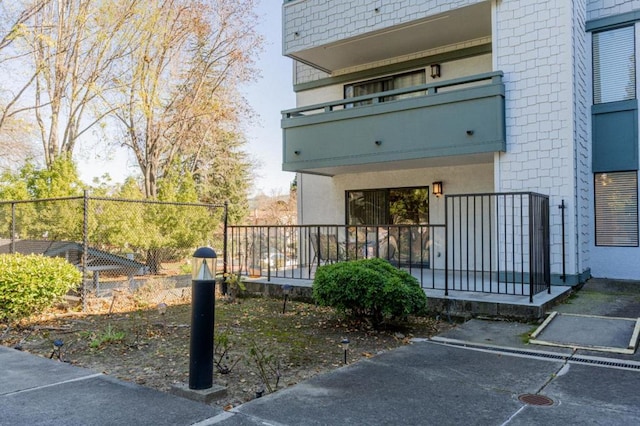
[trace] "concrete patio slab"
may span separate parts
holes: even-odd
[[[529,343],[539,345],[563,347],[624,354],[633,354],[637,348],[640,329],[640,318],[621,318],[573,314],[565,314],[553,311],[531,336]]]

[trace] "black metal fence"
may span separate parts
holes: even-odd
[[[451,290],[516,295],[527,295],[532,302],[534,294],[550,290],[549,198],[534,192],[450,195],[445,199],[445,225],[393,225],[371,226],[321,225],[273,226],[233,226],[229,228],[228,268],[235,273],[255,277],[313,280],[318,265],[363,258],[380,257],[405,270],[418,278],[423,288],[441,289],[447,296]]]
[[[424,287],[430,286],[435,280],[433,276],[429,278],[428,274],[435,274],[435,265],[442,263],[439,267],[443,268],[444,225],[393,225],[371,226],[321,225],[291,225],[289,226],[230,226],[229,231],[228,269],[237,274],[268,278],[313,279],[318,266],[329,263],[375,257],[386,259],[391,263],[419,275]]]
[[[21,201],[0,201],[0,253],[42,254],[48,256],[63,257],[83,271],[84,281],[79,293],[84,303],[88,294],[100,294],[116,288],[136,289],[150,284],[159,290],[190,285],[190,257],[197,246],[208,245],[224,250],[227,205],[200,204],[91,197],[86,193],[81,197],[75,197]],[[219,265],[224,268],[224,253],[219,253]]]
[[[445,285],[445,295],[451,290],[482,292],[498,294],[528,295],[531,302],[534,295],[546,290],[550,292],[550,262],[549,197],[529,192],[521,193],[504,193],[457,195],[447,195],[445,203],[446,230]]]

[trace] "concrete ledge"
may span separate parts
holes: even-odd
[[[259,281],[243,280],[246,290],[241,292],[239,296],[246,295],[257,295],[261,296],[282,298],[284,295],[283,286],[284,284]],[[312,288],[309,286],[302,286],[296,285],[297,283],[292,284],[286,283],[292,287],[289,291],[289,300],[304,301],[304,302],[313,303]]]
[[[174,384],[170,389],[170,393],[185,398],[207,404],[209,404],[227,395],[227,388],[225,387],[213,384],[211,388],[199,390],[190,389],[187,384],[181,384]]]

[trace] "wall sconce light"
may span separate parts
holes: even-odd
[[[382,143],[382,141],[378,140],[376,140],[375,143],[375,145],[380,146]]]
[[[301,152],[299,150],[295,150],[294,153],[296,155],[300,155]]]
[[[433,182],[432,185],[432,192],[436,197],[440,197],[443,193],[443,183],[440,181],[436,182]]]
[[[431,77],[435,79],[436,78],[441,76],[441,66],[438,64],[433,64],[429,67],[431,67]]]
[[[468,136],[472,136],[474,134],[474,130],[467,130],[466,133]]]

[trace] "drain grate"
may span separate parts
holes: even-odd
[[[554,402],[552,399],[543,395],[535,394],[521,394],[518,398],[521,402],[528,405],[539,406],[552,406]]]
[[[631,370],[640,370],[640,363],[635,361],[629,361],[613,358],[609,359],[603,358],[595,358],[582,355],[531,351],[520,349],[504,347],[499,347],[452,340],[442,341],[433,339],[434,342],[447,345],[473,349],[477,349],[491,352],[511,354],[518,356],[525,356],[543,359],[551,359],[566,362],[581,364],[593,365]]]

